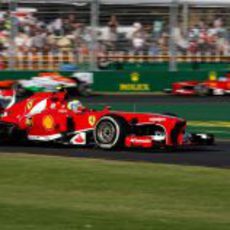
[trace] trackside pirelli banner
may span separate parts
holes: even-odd
[[[166,88],[170,88],[172,83],[179,81],[193,80],[202,81],[207,79],[224,75],[227,71],[212,71],[209,70],[205,71],[180,71],[176,72],[160,71],[98,71],[91,73],[92,83],[92,87],[93,91],[101,93],[149,93],[160,92]],[[43,72],[47,72],[47,70],[42,71],[0,71],[0,80],[13,79],[17,80],[20,79],[30,79],[31,77],[38,76],[39,73]],[[61,72],[60,74],[64,76],[73,76],[74,72]]]

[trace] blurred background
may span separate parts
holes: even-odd
[[[211,0],[128,0],[124,1],[116,0],[33,0],[1,0],[0,5],[0,70],[7,70],[87,70],[144,70],[151,71],[164,69],[169,71],[186,70],[212,70],[215,63],[215,69],[228,69],[230,58],[230,2],[226,0],[217,1]]]

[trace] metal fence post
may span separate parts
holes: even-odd
[[[90,47],[90,71],[97,70],[97,33],[99,17],[99,0],[92,0],[91,3],[91,35],[92,35]]]
[[[185,2],[184,4],[183,2],[183,14],[182,12],[183,16],[183,34],[186,39],[187,39],[188,28],[188,24],[189,10],[189,4]]]
[[[11,0],[9,3],[9,9],[10,31],[10,40],[9,55],[9,69],[15,69],[16,67],[16,53],[15,38],[17,35],[17,20],[15,15],[17,7],[17,0]]]
[[[175,35],[176,31],[176,29],[178,26],[178,0],[172,0],[170,7],[170,21],[169,26],[170,30],[169,47],[169,70],[172,71],[177,71],[177,47],[175,39],[176,39]]]

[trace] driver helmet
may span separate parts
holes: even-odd
[[[223,76],[221,76],[220,78],[219,76],[219,81],[223,82],[227,81],[227,78]]]
[[[67,107],[68,109],[73,111],[76,112],[80,110],[80,108],[82,108],[83,107],[81,102],[78,100],[70,100],[72,101],[68,102]]]

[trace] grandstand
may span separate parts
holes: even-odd
[[[141,1],[131,0],[127,1],[99,0],[90,1],[76,0],[63,1],[55,0],[48,1],[42,0],[33,1],[29,0],[5,1],[0,4],[0,69],[59,69],[62,64],[71,64],[83,68],[93,68],[96,63],[98,68],[122,68],[121,63],[131,63],[131,69],[133,63],[144,64],[149,68],[155,63],[164,63],[170,61],[182,63],[214,63],[228,63],[230,59],[230,45],[229,20],[230,6],[227,1],[221,1],[217,6],[216,1],[210,0],[195,1],[189,0],[154,0],[147,0]]]

